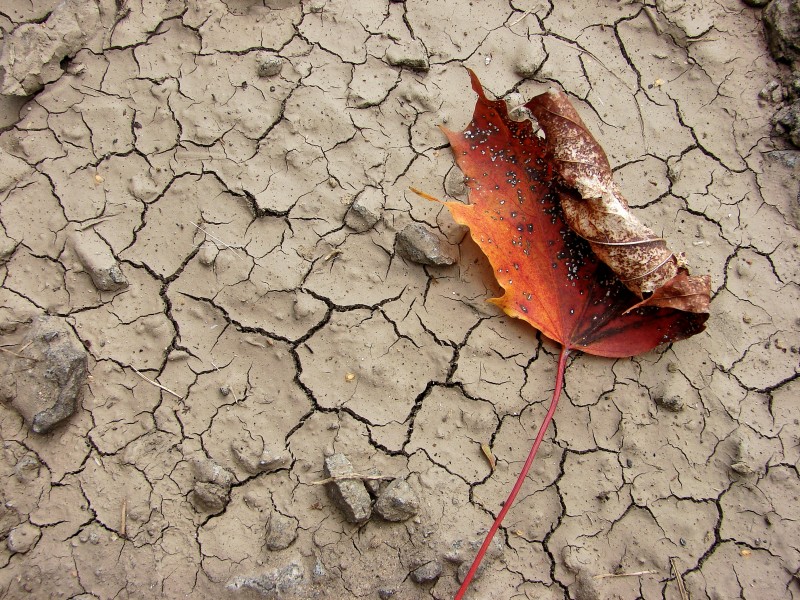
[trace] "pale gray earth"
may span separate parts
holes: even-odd
[[[516,105],[553,85],[563,87],[605,149],[636,215],[686,253],[694,273],[711,273],[714,295],[706,333],[630,360],[575,357],[567,369],[566,395],[525,486],[470,598],[681,599],[680,582],[691,599],[800,598],[800,441],[798,287],[798,152],[774,135],[769,121],[781,98],[758,93],[781,74],[766,48],[759,12],[736,0],[556,1],[537,0],[361,1],[85,0],[59,6],[52,0],[1,0],[4,64],[0,166],[0,320],[4,389],[0,412],[0,598],[448,598],[516,478],[554,386],[555,345],[485,302],[498,291],[485,258],[443,207],[408,192],[409,185],[443,198],[465,192],[439,124],[459,131],[468,122],[475,101],[464,66],[474,69],[488,90]],[[33,433],[12,384],[31,362],[24,342],[33,318],[47,313],[68,326],[88,354],[88,379],[75,414],[46,434]],[[357,474],[405,478],[419,503],[417,515],[393,523],[373,514],[363,525],[350,524],[321,484],[324,458],[343,452]],[[453,266],[421,266],[395,253],[395,234],[417,221],[449,241],[441,250],[457,258]],[[481,445],[498,461],[493,472]]]

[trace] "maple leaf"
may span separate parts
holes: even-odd
[[[455,221],[469,227],[470,235],[486,255],[505,294],[491,301],[511,316],[522,319],[562,346],[552,400],[520,475],[497,516],[455,599],[462,598],[492,539],[520,489],[558,404],[569,353],[579,351],[606,357],[627,357],[646,352],[661,344],[687,338],[703,330],[708,316],[710,277],[689,275],[682,255],[671,252],[665,242],[633,215],[615,183],[606,156],[563,93],[551,91],[534,98],[525,105],[541,126],[545,138],[536,135],[530,120],[512,121],[504,101],[488,100],[475,74],[469,70],[473,88],[478,96],[473,118],[462,133],[444,130],[469,188],[469,204],[445,202]]]

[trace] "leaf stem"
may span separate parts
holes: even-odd
[[[514,486],[491,527],[454,599],[461,600],[464,596],[481,563],[484,556],[505,516],[510,509],[523,484],[554,414],[560,397],[563,386],[566,363],[570,350],[562,345],[558,363],[555,386],[548,411],[540,427],[531,449]]]

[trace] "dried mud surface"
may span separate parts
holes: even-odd
[[[567,369],[566,399],[471,598],[680,598],[680,580],[692,599],[800,597],[800,439],[798,295],[798,154],[771,137],[772,106],[757,95],[779,73],[765,46],[759,13],[736,0],[548,2],[544,0],[359,1],[103,0],[95,4],[97,26],[72,58],[55,58],[42,89],[28,98],[2,97],[0,144],[0,322],[4,362],[20,354],[32,319],[47,312],[69,325],[88,353],[89,379],[75,415],[48,434],[35,434],[6,398],[0,405],[0,598],[450,598],[456,591],[458,566],[471,558],[518,472],[552,391],[556,347],[484,301],[497,293],[488,264],[443,208],[410,194],[410,184],[438,196],[465,196],[439,123],[458,130],[468,122],[474,101],[463,65],[475,70],[489,91],[516,104],[552,85],[563,86],[606,151],[638,216],[687,253],[694,272],[712,274],[714,295],[706,333],[630,361],[576,356]],[[419,513],[407,521],[348,524],[322,485],[324,457],[344,452],[357,472],[406,478],[419,499]],[[448,240],[458,259],[453,266],[420,266],[395,253],[395,234],[418,221]],[[23,23],[43,24],[56,2],[1,0],[0,26],[6,39]],[[102,292],[85,268],[87,249],[119,266],[127,286],[114,279]],[[365,211],[348,219],[349,206],[360,197]],[[497,459],[493,472],[480,447],[484,443]]]

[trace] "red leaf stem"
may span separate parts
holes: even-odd
[[[488,533],[456,595],[454,600],[461,600],[466,592],[481,562],[505,516],[510,509],[523,484],[554,414],[559,401],[563,386],[566,363],[570,350],[562,345],[558,363],[555,386],[549,408],[545,417],[541,424],[538,432],[527,458],[514,486],[493,523]]]

